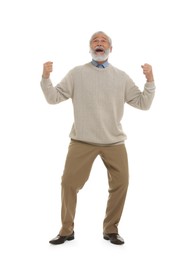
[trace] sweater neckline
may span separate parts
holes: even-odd
[[[89,67],[95,70],[100,71],[104,71],[102,72],[109,70],[107,69],[111,69],[109,68],[113,66],[109,63],[109,65],[107,67],[103,68],[99,68],[95,66],[90,62],[91,63],[87,63],[88,66],[89,64]]]

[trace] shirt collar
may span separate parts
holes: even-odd
[[[97,61],[93,60],[90,62],[95,66],[101,68],[105,68],[109,66],[109,62],[107,61],[106,60],[103,64],[99,64]]]

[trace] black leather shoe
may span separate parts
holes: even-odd
[[[103,237],[105,240],[110,240],[110,242],[117,245],[121,245],[125,243],[124,242],[123,238],[118,235],[120,234],[115,233],[112,233],[108,234],[104,234]]]
[[[74,231],[71,235],[65,236],[58,235],[53,239],[48,242],[52,244],[55,245],[61,244],[64,243],[67,239],[69,241],[74,239]]]

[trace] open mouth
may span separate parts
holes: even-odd
[[[95,49],[95,53],[98,54],[104,54],[105,51],[104,50],[102,47],[98,47]]]

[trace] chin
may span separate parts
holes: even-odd
[[[97,55],[93,53],[91,55],[94,60],[97,61],[104,61],[108,59],[108,55],[104,54],[105,55]]]
[[[96,56],[94,57],[93,57],[95,61],[101,61],[99,62],[104,61],[106,61],[108,58],[108,56],[103,57],[105,56],[99,56],[101,57],[97,56]]]

